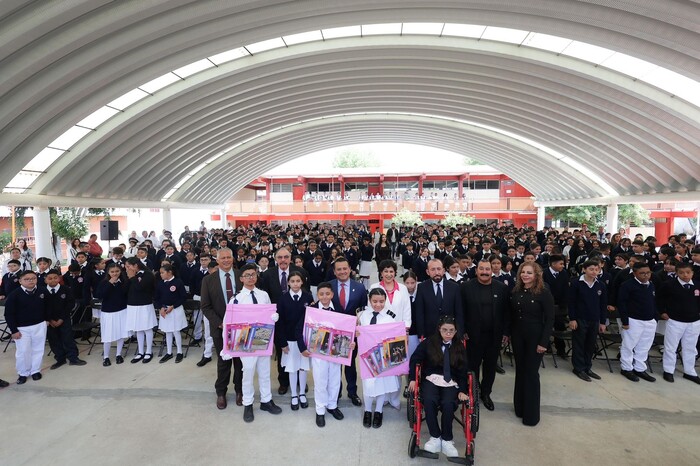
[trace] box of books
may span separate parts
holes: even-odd
[[[405,325],[401,322],[362,326],[358,338],[358,349],[360,370],[362,379],[387,376],[391,376],[407,374],[409,369],[408,346]]]
[[[274,322],[271,317],[276,311],[276,305],[258,304],[228,304],[223,325],[223,334],[224,346],[222,352],[234,357],[259,356],[271,356],[274,344]]]
[[[356,317],[312,307],[306,307],[303,335],[307,348],[313,357],[350,366],[352,355],[351,344],[354,340]]]

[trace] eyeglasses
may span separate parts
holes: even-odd
[[[440,329],[440,332],[445,334],[450,335],[456,333],[456,329]]]
[[[242,278],[246,279],[255,278],[257,277],[257,274],[244,274],[243,273]]]

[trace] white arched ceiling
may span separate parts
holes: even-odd
[[[317,149],[371,140],[423,143],[471,155],[513,176],[542,200],[592,198],[616,193],[625,196],[698,190],[700,132],[698,108],[648,85],[571,58],[503,43],[422,36],[385,36],[333,40],[265,52],[191,76],[122,111],[65,153],[26,193],[93,199],[158,200],[220,204],[263,170]],[[581,1],[483,2],[298,1],[294,2],[191,2],[170,0],[145,2],[2,2],[0,15],[0,157],[4,157],[0,183],[2,187],[58,135],[106,103],[149,80],[201,58],[247,44],[284,35],[332,27],[400,21],[448,21],[517,28],[571,38],[623,52],[677,72],[693,80],[699,80],[698,8],[685,2],[618,2],[614,8]],[[583,176],[573,167],[585,167],[594,176]]]

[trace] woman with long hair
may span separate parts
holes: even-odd
[[[391,248],[385,234],[381,234],[378,242],[375,247],[375,255],[374,259],[378,267],[382,261],[391,259]]]
[[[32,270],[32,264],[34,260],[34,255],[33,251],[29,248],[25,239],[18,239],[16,248],[20,249],[20,254],[21,270]]]
[[[533,426],[538,425],[540,418],[540,393],[539,368],[544,354],[548,345],[554,322],[554,298],[545,286],[541,267],[535,263],[523,263],[518,270],[516,284],[511,298],[512,314],[512,345],[516,367],[514,397],[514,407],[516,415],[521,418],[524,425]]]
[[[70,243],[70,245],[68,248],[68,253],[69,251],[71,261],[76,261],[76,255],[81,251],[80,246],[80,242],[81,242],[79,238],[73,238]]]

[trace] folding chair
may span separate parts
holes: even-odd
[[[193,345],[194,337],[195,324],[201,313],[200,301],[189,299],[182,305],[188,318],[188,325],[184,331],[186,337],[190,338],[184,353],[184,357],[186,358],[188,354],[190,347]],[[199,343],[195,343],[195,346],[200,346]]]
[[[83,307],[81,312],[81,307],[79,303],[76,304],[71,312],[71,322],[75,322],[72,326],[73,333],[79,332],[81,333],[88,332],[87,342],[90,346],[88,353],[89,356],[96,342],[97,338],[100,334],[99,330],[100,324],[91,320],[83,322],[85,316],[89,306]],[[73,317],[78,313],[80,313],[80,318],[76,321]],[[97,334],[94,333],[97,328]],[[90,341],[91,337],[93,341]]]
[[[598,340],[600,342],[600,346],[594,354],[594,358],[599,359],[605,359],[608,364],[610,373],[613,373],[611,362],[611,359],[606,350],[614,345],[621,345],[622,339],[620,331],[622,326],[618,311],[610,311],[609,318],[608,333],[599,333]],[[601,351],[604,355],[604,358],[600,358]],[[620,358],[614,358],[617,360]]]

